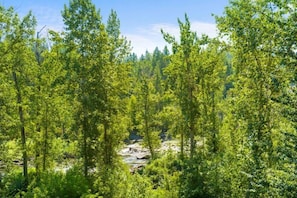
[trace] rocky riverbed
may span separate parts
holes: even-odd
[[[150,159],[150,154],[148,149],[143,147],[141,140],[140,142],[136,142],[131,144],[127,144],[119,151],[119,155],[122,157],[123,161],[129,165],[131,170],[139,169],[147,164],[149,159]],[[179,151],[178,142],[175,140],[172,140],[168,141],[162,141],[161,146],[157,151],[162,153],[163,152],[170,150],[174,152],[178,152]]]
[[[141,141],[134,142],[130,144],[126,144],[119,152],[119,154],[124,162],[129,165],[131,171],[144,167],[148,162],[150,158],[150,154],[148,149],[143,147],[142,145],[142,141],[140,140]],[[162,141],[161,146],[157,151],[162,153],[170,150],[174,152],[178,152],[179,150],[178,141],[174,140],[169,140],[171,141]],[[56,170],[66,172],[71,166],[71,162],[68,163],[60,166],[56,168]],[[4,163],[0,159],[0,173],[4,173],[5,167],[6,167]],[[21,160],[15,161],[17,160],[13,161],[14,165],[18,166],[22,166]]]

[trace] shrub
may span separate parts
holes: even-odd
[[[51,172],[43,174],[41,178],[40,184],[37,184],[37,188],[41,189],[42,192],[46,192],[47,196],[50,197],[63,197],[68,198],[66,197],[73,198],[80,197],[87,192],[88,188],[88,182],[77,167],[72,167],[72,168],[68,170],[65,174],[61,172]],[[39,191],[35,189],[35,193]]]
[[[0,195],[2,197],[13,197],[24,190],[25,190],[25,186],[24,179],[22,173],[23,172],[17,171],[9,173],[8,174],[4,176],[1,182],[2,185],[1,186],[3,187]]]

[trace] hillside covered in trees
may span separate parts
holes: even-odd
[[[139,57],[131,52],[130,42],[120,33],[120,20],[112,9],[107,22],[103,21],[98,8],[89,0],[70,0],[61,12],[64,24],[64,32],[49,31],[48,37],[40,38],[36,28],[36,20],[31,12],[21,19],[13,8],[0,7],[0,197],[102,197],[106,198],[173,197],[297,197],[297,1],[281,0],[231,0],[222,16],[215,16],[219,33],[218,37],[199,36],[191,30],[190,17],[178,19],[180,34],[178,38],[160,30],[168,46],[163,49],[156,49]],[[147,164],[132,171],[119,154],[124,145],[133,142],[136,136],[140,138],[139,142],[148,149],[150,158]],[[178,151],[160,149],[161,143],[168,140],[175,140]]]

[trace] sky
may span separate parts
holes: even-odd
[[[121,23],[121,32],[127,39],[131,41],[132,51],[138,55],[144,54],[147,51],[152,52],[157,46],[161,51],[166,44],[160,31],[162,29],[174,36],[178,37],[179,33],[179,29],[177,19],[184,21],[185,12],[190,19],[192,30],[197,32],[198,36],[203,33],[213,37],[217,35],[215,20],[212,14],[220,16],[223,14],[224,9],[228,4],[228,0],[141,0],[93,0],[93,2],[100,11],[104,22],[106,22],[110,13],[111,9],[116,11]],[[47,30],[63,31],[63,22],[61,14],[65,4],[69,4],[69,0],[0,0],[0,5],[6,7],[13,6],[18,14],[22,17],[31,10],[36,18],[38,23],[36,30],[39,31],[43,26],[47,26],[42,31],[42,35],[46,35]]]

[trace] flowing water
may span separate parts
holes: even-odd
[[[141,142],[135,142],[137,143],[129,144],[125,145],[120,151],[119,154],[122,158],[125,163],[129,165],[131,170],[134,170],[140,168],[144,166],[148,163],[150,156],[149,150],[141,145]],[[170,141],[166,141],[162,142],[161,146],[157,151],[162,153],[163,152],[170,150],[174,152],[178,152],[179,150],[178,143],[175,139]]]
[[[140,168],[145,166],[148,162],[150,158],[150,153],[148,149],[143,147],[141,144],[142,143],[140,140],[139,142],[135,142],[131,144],[126,144],[119,152],[119,154],[124,162],[129,165],[131,171],[133,171]],[[163,141],[160,148],[156,151],[163,152],[170,150],[174,152],[178,152],[179,150],[178,143],[175,139],[170,141]],[[60,165],[54,169],[57,171],[60,171],[65,172],[72,166],[71,162],[68,163],[63,165]],[[3,175],[5,170],[5,166],[4,162],[0,160],[0,175]],[[15,165],[20,166],[22,165],[16,163]]]

